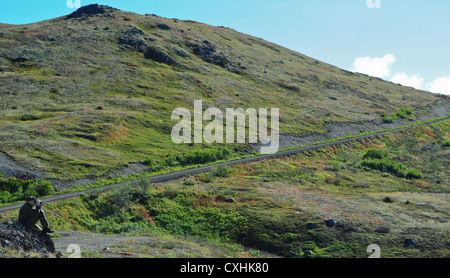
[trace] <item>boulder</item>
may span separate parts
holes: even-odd
[[[225,199],[225,202],[229,203],[233,203],[236,201],[234,199],[230,197],[230,198]]]
[[[418,243],[414,240],[416,239],[411,238],[409,239],[404,240],[404,247],[412,246],[417,244]]]
[[[333,219],[328,219],[330,220],[325,220],[325,223],[327,227],[332,227],[336,225],[336,221]]]
[[[162,23],[161,24],[157,24],[157,28],[161,29],[162,30],[168,30],[172,29],[167,25]]]
[[[144,56],[146,59],[150,59],[160,63],[163,63],[169,65],[173,64],[173,61],[171,57],[162,49],[158,47],[152,46],[151,48],[150,46],[144,54]]]

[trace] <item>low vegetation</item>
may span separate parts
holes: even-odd
[[[225,147],[220,147],[217,149],[205,149],[195,150],[187,154],[177,155],[170,155],[164,160],[163,164],[170,166],[175,166],[180,165],[185,166],[187,165],[206,164],[213,162],[230,158],[233,152],[234,151],[230,149]]]
[[[2,26],[0,33],[0,136],[0,151],[21,165],[30,165],[46,179],[56,179],[63,183],[106,176],[118,165],[147,161],[163,167],[162,163],[183,165],[221,159],[214,157],[220,149],[219,145],[201,146],[211,151],[199,150],[198,144],[174,144],[170,135],[175,121],[171,121],[171,112],[176,108],[184,107],[193,112],[193,100],[202,99],[206,108],[214,107],[223,111],[227,108],[280,108],[280,129],[282,136],[302,137],[309,135],[319,135],[326,138],[329,126],[360,123],[362,130],[367,130],[364,125],[379,120],[381,114],[411,117],[411,111],[407,108],[397,111],[400,107],[414,107],[414,117],[421,120],[442,116],[428,114],[434,108],[448,103],[448,97],[416,90],[360,74],[345,71],[282,47],[228,28],[211,26],[202,23],[129,13],[105,6],[98,6],[99,13],[89,14],[89,8],[80,9],[76,14],[31,24]],[[253,150],[240,149],[239,155],[251,154]]]
[[[11,164],[30,165],[45,178],[63,183],[83,179],[95,180],[99,183],[120,166],[141,162],[147,166],[145,175],[224,160],[252,153],[253,149],[247,145],[237,147],[225,145],[174,144],[170,136],[173,125],[170,115],[175,108],[184,107],[192,111],[194,99],[202,99],[208,108],[279,108],[281,139],[298,138],[310,135],[332,140],[329,130],[355,126],[364,133],[377,128],[379,122],[398,125],[411,121],[422,121],[444,116],[436,107],[448,107],[449,97],[401,86],[365,75],[345,71],[257,38],[242,34],[228,28],[211,26],[201,23],[128,13],[104,6],[94,6],[98,13],[92,14],[83,8],[71,15],[32,24],[2,26],[0,33],[0,150]],[[374,243],[381,246],[381,257],[448,257],[448,216],[450,124],[446,121],[405,131],[315,150],[296,155],[229,167],[215,168],[210,172],[160,184],[149,184],[142,179],[136,187],[125,186],[109,192],[99,192],[69,200],[46,204],[46,213],[54,229],[157,236],[166,239],[175,236],[184,237],[186,244],[200,240],[234,246],[245,246],[287,257],[368,257],[367,246]],[[45,180],[29,180],[25,179],[0,179],[0,202],[21,201],[27,195],[45,196],[54,190]],[[403,241],[413,237],[418,245],[405,246]],[[189,256],[209,254],[206,247]],[[17,219],[17,210],[1,217]],[[326,226],[324,220],[335,219],[336,225]]]
[[[382,172],[388,172],[393,174],[399,177],[405,177],[409,179],[415,179],[422,178],[422,173],[418,170],[413,168],[409,168],[404,164],[391,159],[387,158],[388,154],[385,150],[370,149],[363,156],[364,160],[362,160],[358,166],[364,169],[369,169],[378,170]]]
[[[54,188],[50,182],[48,181],[38,179],[30,180],[24,180],[13,178],[3,179],[5,178],[0,178],[0,203],[10,203],[19,201],[23,201],[27,196],[31,196],[40,197],[49,195],[54,193]]]
[[[100,192],[70,200],[46,204],[46,213],[57,230],[79,230],[136,235],[151,235],[166,239],[176,235],[194,241],[202,240],[224,244],[244,246],[286,257],[368,257],[367,248],[372,243],[381,247],[381,257],[444,257],[450,255],[446,247],[446,239],[449,235],[445,227],[448,205],[449,158],[448,148],[443,146],[450,133],[449,121],[353,142],[333,147],[322,148],[289,157],[261,161],[248,164],[214,169],[211,173],[204,173],[165,183],[151,184],[144,179],[135,186],[124,186],[108,192]],[[361,168],[361,161],[388,160],[423,173],[421,178],[410,178],[387,171]],[[404,241],[412,237],[417,245],[405,246]],[[324,223],[329,219],[335,220],[336,224],[330,227]]]
[[[394,112],[392,116],[383,115],[382,118],[382,122],[385,123],[393,123],[398,119],[414,119],[414,112],[412,108],[401,108]]]

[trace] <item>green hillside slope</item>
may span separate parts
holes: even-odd
[[[220,146],[201,144],[174,144],[169,136],[174,123],[171,119],[171,112],[178,107],[186,107],[192,111],[194,99],[203,99],[204,107],[231,108],[280,108],[280,145],[286,147],[303,141],[334,136],[336,130],[350,133],[387,127],[412,120],[446,115],[449,101],[447,97],[405,87],[364,75],[352,73],[313,59],[272,43],[222,27],[215,27],[197,22],[163,18],[153,15],[141,15],[122,11],[106,6],[89,5],[67,16],[25,25],[2,25],[0,32],[0,154],[4,165],[12,165],[27,175],[33,173],[44,178],[62,182],[81,179],[93,179],[107,175],[110,169],[140,161],[163,161],[168,154],[183,154],[199,148],[216,148]],[[416,116],[393,123],[382,123],[382,116],[391,114],[403,107],[412,108]],[[253,152],[253,147],[227,146],[234,152]]]
[[[80,244],[83,257],[110,257],[112,251],[128,252],[135,256],[150,257],[220,257],[265,256],[266,252],[284,257],[347,258],[367,258],[374,253],[368,246],[377,244],[382,258],[436,258],[449,256],[449,242],[448,215],[450,170],[447,166],[450,162],[450,122],[446,121],[431,125],[306,152],[301,154],[233,166],[162,183],[151,184],[142,179],[135,187],[125,186],[109,191],[46,204],[45,213],[57,234],[51,236],[64,254],[69,243]],[[384,159],[406,169],[413,169],[421,173],[421,177],[398,176],[398,172],[370,168],[364,162]],[[1,214],[4,220],[16,220],[18,209]],[[122,244],[123,236],[115,237],[119,234],[136,237],[128,244]],[[17,252],[4,248],[4,256],[16,256]],[[325,220],[335,220],[335,225],[327,226]],[[90,234],[82,237],[75,231],[83,231]],[[244,255],[243,250],[252,250]],[[149,240],[141,235],[150,236]]]

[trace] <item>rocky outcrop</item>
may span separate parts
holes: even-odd
[[[149,48],[148,41],[154,40],[147,36],[146,35],[143,31],[133,26],[128,29],[128,30],[124,31],[120,37],[118,42],[120,46],[121,45],[128,46],[139,52],[145,53],[144,52]]]
[[[93,15],[102,14],[106,12],[105,6],[100,6],[97,4],[92,4],[90,5],[89,5],[81,7],[74,12],[67,16],[68,20],[70,18],[80,18],[78,17]]]
[[[225,54],[221,52],[218,51],[216,45],[206,40],[205,40],[201,43],[192,43],[189,45],[192,49],[194,54],[195,54],[200,57],[203,61],[211,63],[225,68],[229,62]]]
[[[160,63],[163,63],[169,65],[173,64],[173,61],[169,54],[166,53],[163,49],[158,47],[152,46],[153,47],[149,47],[144,54],[144,56],[146,59],[150,59]]]
[[[60,255],[60,253],[55,251],[54,244],[50,236],[39,231],[36,231],[25,228],[24,226],[17,222],[12,222],[6,221],[0,224],[0,245],[2,249],[4,248],[13,249],[18,251],[27,253],[31,252],[38,253],[42,257],[54,257]],[[0,252],[0,257],[1,257],[3,252]]]

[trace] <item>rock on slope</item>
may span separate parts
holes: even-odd
[[[5,249],[14,250],[20,253],[26,253],[24,254],[34,253],[41,257],[54,257],[59,255],[55,250],[53,242],[49,235],[43,235],[42,233],[29,230],[17,222],[10,222],[6,221],[0,224],[0,243],[1,247],[0,252],[0,257],[4,256]]]

